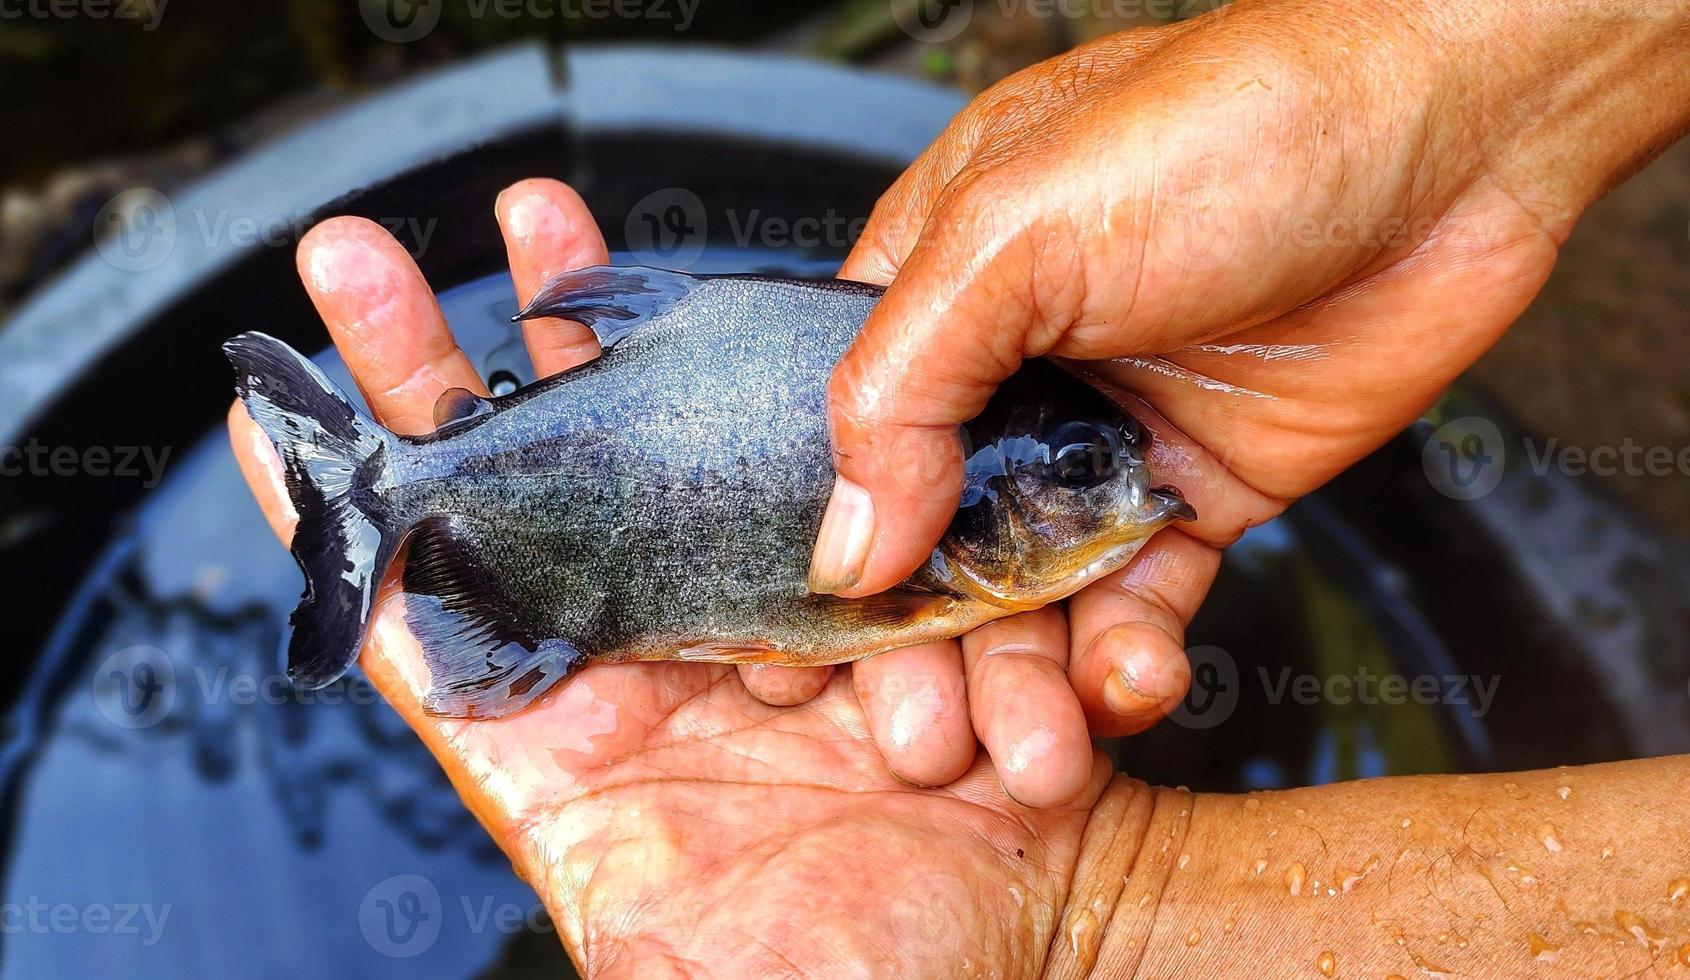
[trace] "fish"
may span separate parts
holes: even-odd
[[[826,407],[828,377],[884,291],[868,283],[598,266],[552,277],[513,319],[557,318],[587,325],[604,349],[599,358],[496,398],[448,389],[434,407],[435,432],[414,437],[385,430],[352,404],[306,357],[272,336],[248,331],[225,342],[240,400],[277,449],[298,523],[291,549],[307,583],[291,619],[286,668],[293,683],[309,690],[334,682],[356,663],[380,585],[397,559],[404,617],[429,671],[423,709],[441,717],[490,718],[521,711],[589,664],[664,659],[721,663],[831,665],[962,633],[999,618],[1054,602],[1126,564],[1157,529],[1197,515],[1176,488],[1154,485],[1145,455],[1151,437],[1134,418],[1094,388],[1048,360],[1028,360],[960,432],[966,471],[955,517],[927,561],[902,583],[880,594],[850,600],[808,589],[809,558],[835,478]]]

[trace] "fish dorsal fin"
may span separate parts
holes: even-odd
[[[585,659],[568,640],[549,636],[543,624],[526,611],[484,556],[500,544],[475,522],[455,517],[432,517],[419,522],[410,532],[402,577],[407,627],[418,641],[431,678],[422,702],[429,713],[457,717],[498,717],[522,709],[583,665]]]
[[[666,311],[702,281],[684,273],[645,267],[619,267],[597,266],[558,274],[546,282],[529,302],[512,319],[517,321],[546,317],[552,317],[582,323],[594,331],[602,347],[608,348],[631,332],[636,326]]]
[[[489,400],[465,388],[455,387],[447,390],[440,395],[433,408],[433,420],[437,430],[444,431],[456,428],[460,423],[489,414],[494,410]]]

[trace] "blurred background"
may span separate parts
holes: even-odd
[[[287,689],[277,659],[301,578],[248,500],[219,429],[231,386],[216,344],[241,329],[261,328],[314,352],[325,342],[292,271],[292,243],[322,216],[355,212],[386,223],[418,258],[469,352],[497,391],[528,381],[490,204],[503,184],[533,174],[566,178],[583,192],[621,260],[706,270],[830,274],[881,192],[970,95],[1010,72],[1101,34],[1204,13],[1208,1],[723,3],[706,0],[320,0],[192,6],[161,0],[24,0],[0,6],[0,393],[0,572],[13,609],[0,689],[0,976],[48,975],[556,975],[566,964],[544,913],[459,803],[418,743],[359,677],[309,695]],[[1235,548],[1191,636],[1195,691],[1169,725],[1108,748],[1136,776],[1200,789],[1241,790],[1386,774],[1574,764],[1690,748],[1690,146],[1681,144],[1601,203],[1577,229],[1549,286],[1515,330],[1418,426]]]

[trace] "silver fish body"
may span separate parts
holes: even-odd
[[[439,714],[485,717],[516,711],[589,662],[663,658],[796,664],[834,663],[965,631],[986,621],[1057,599],[1128,560],[1151,532],[1191,511],[1175,491],[1151,488],[1136,425],[1103,397],[1050,364],[1029,363],[963,433],[969,476],[957,518],[930,562],[899,588],[860,601],[814,594],[806,587],[809,556],[834,479],[824,400],[829,373],[880,296],[878,287],[841,281],[778,280],[751,276],[694,277],[660,270],[597,268],[555,277],[520,315],[577,319],[595,330],[606,352],[588,364],[492,400],[455,389],[441,398],[434,435],[408,439],[382,430],[350,408],[304,358],[270,338],[247,333],[227,344],[246,406],[278,446],[301,524],[293,549],[308,580],[289,651],[289,672],[302,685],[325,684],[351,666],[367,627],[373,588],[403,543],[406,621],[421,644],[432,678],[426,706]]]

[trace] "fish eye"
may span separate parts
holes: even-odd
[[[1104,482],[1113,475],[1118,467],[1116,445],[1100,427],[1087,422],[1066,422],[1054,429],[1046,441],[1049,455],[1049,470],[1055,480],[1065,486],[1080,489],[1094,487]]]

